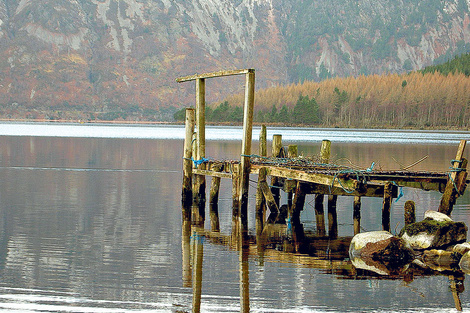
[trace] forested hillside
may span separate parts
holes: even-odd
[[[470,54],[465,54],[438,66],[430,66],[421,71],[404,74],[374,75],[343,78],[333,78],[318,82],[306,81],[302,83],[263,89],[256,92],[255,122],[310,126],[335,127],[391,127],[404,128],[408,127],[419,128],[470,128]],[[214,122],[230,121],[235,122],[242,122],[242,113],[243,93],[229,97],[220,104],[207,108],[207,120]],[[181,120],[182,111],[174,116]]]
[[[194,85],[174,83],[177,77],[212,71],[247,68],[255,68],[257,89],[344,77],[390,73],[402,73],[445,61],[455,55],[470,51],[469,0],[313,0],[193,0],[181,1],[159,0],[59,0],[50,1],[0,0],[0,118],[64,120],[104,120],[171,121],[175,110],[194,104]],[[208,84],[207,102],[220,102],[228,95],[240,92],[240,85],[212,79]],[[308,92],[303,95],[318,102],[321,123],[341,121],[320,100],[320,96]],[[278,110],[295,106],[298,94],[293,102],[281,104]],[[338,85],[340,95],[345,90]],[[320,91],[323,95],[335,91]]]

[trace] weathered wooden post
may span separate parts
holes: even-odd
[[[255,74],[254,69],[250,69],[246,74],[245,98],[244,109],[243,130],[242,149],[240,167],[240,213],[239,211],[241,222],[246,230],[247,229],[248,221],[247,211],[248,205],[249,182],[250,166],[250,161],[252,138],[252,130],[253,116],[254,102],[255,80]]]
[[[338,236],[337,209],[337,195],[328,195],[328,206],[327,204],[328,211],[328,229],[329,233],[328,234],[330,238],[335,238]],[[322,163],[327,164],[330,162],[331,150],[331,141],[327,140],[323,140],[321,145],[320,158]]]
[[[240,184],[239,167],[234,165],[231,166],[233,166],[232,171],[233,174],[232,179],[232,234],[234,234],[236,239],[237,237],[235,233],[238,231],[239,218],[240,204]]]
[[[328,198],[328,234],[330,238],[337,238],[338,234],[337,212],[337,196],[335,195],[329,195]]]
[[[411,200],[407,200],[404,207],[404,220],[405,226],[416,222],[415,203],[415,202]]]
[[[446,214],[450,216],[453,209],[453,207],[458,196],[463,193],[466,187],[466,180],[467,174],[466,170],[467,164],[467,160],[463,156],[465,150],[466,144],[466,140],[461,140],[458,149],[455,160],[452,160],[453,164],[450,175],[441,200],[438,211],[442,213]]]
[[[266,203],[260,185],[261,181],[266,181],[267,173],[266,168],[261,168],[258,175],[258,186],[256,194],[256,232],[258,236],[262,233],[264,226],[265,217],[266,211]],[[267,156],[267,130],[265,125],[262,125],[259,137],[259,152],[260,156],[265,157]]]
[[[331,141],[329,140],[323,140],[321,146],[320,156],[321,162],[326,164],[329,163],[330,159],[331,151]]]
[[[297,158],[298,156],[298,146],[296,145],[290,145],[289,144],[288,149],[287,157],[291,159],[293,158]],[[293,201],[293,192],[291,191],[290,190],[287,194],[287,200],[288,212],[292,209]],[[303,207],[299,209],[303,211]]]
[[[386,231],[390,232],[390,219],[391,207],[393,196],[393,184],[390,182],[386,182],[384,188],[384,196],[383,200],[382,217],[382,227],[384,231]]]
[[[184,148],[183,161],[183,177],[182,200],[182,207],[183,221],[191,221],[191,208],[193,199],[192,186],[192,138],[194,130],[195,118],[194,113],[194,109],[190,108],[186,109],[185,132]]]
[[[209,201],[209,208],[211,224],[211,230],[216,232],[220,231],[219,215],[218,208],[218,200],[219,196],[220,182],[221,178],[217,176],[212,176],[211,183]],[[216,164],[212,166],[212,170],[216,172],[221,172],[223,169],[223,164]]]
[[[353,223],[354,235],[359,234],[361,226],[360,227],[361,215],[361,198],[360,196],[356,196],[354,197],[353,214]]]
[[[319,236],[325,236],[326,234],[325,222],[324,205],[324,195],[322,194],[316,194],[315,196],[314,207],[316,219],[316,222],[317,232]]]
[[[274,197],[277,207],[280,207],[280,180],[277,176],[272,176],[271,181],[271,191]],[[282,135],[278,134],[274,134],[276,135],[273,135],[272,148],[272,157],[275,158],[280,157],[282,149]]]
[[[196,120],[197,132],[196,134],[197,138],[196,143],[197,147],[197,151],[196,160],[201,163],[205,156],[205,79],[201,78],[196,78]],[[199,216],[202,220],[197,223],[203,223],[205,219],[205,206],[206,198],[205,194],[206,190],[206,180],[204,175],[195,175],[196,183],[196,188],[194,192],[195,204],[199,212]],[[204,163],[202,163],[197,167],[200,169],[205,169]]]

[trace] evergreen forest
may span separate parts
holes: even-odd
[[[419,71],[402,74],[376,75],[341,78],[330,78],[320,82],[306,81],[302,83],[261,89],[256,92],[255,101],[254,121],[258,123],[270,123],[283,125],[329,127],[373,128],[377,127],[398,128],[434,128],[451,129],[455,128],[466,129],[470,127],[470,54],[465,54],[439,65],[431,66]],[[240,124],[243,120],[243,94],[237,94],[226,98],[221,104],[207,105],[206,116],[207,121],[216,123],[227,122]],[[175,120],[184,120],[184,109],[175,113]]]

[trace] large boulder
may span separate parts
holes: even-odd
[[[467,237],[467,226],[462,222],[455,222],[446,215],[435,211],[427,211],[425,214],[425,219],[420,222],[409,224],[402,229],[399,235],[402,238],[414,249],[418,250],[431,249],[436,249],[445,247],[465,241]]]
[[[389,273],[395,269],[400,268],[407,264],[412,260],[414,255],[413,251],[404,240],[398,237],[394,236],[390,233],[385,231],[375,231],[373,232],[361,233],[354,236],[350,244],[349,253],[352,262],[356,267],[364,269],[371,270],[384,275]]]
[[[460,268],[464,273],[469,274],[470,274],[470,251],[469,251],[465,253],[460,260],[459,265]]]

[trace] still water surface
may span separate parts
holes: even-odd
[[[183,269],[181,211],[180,207],[183,128],[178,126],[141,126],[0,124],[0,311],[13,312],[191,312],[194,291]],[[249,284],[249,304],[252,312],[454,312],[455,308],[448,277],[443,275],[417,277],[411,282],[366,274],[353,276],[340,269],[350,266],[347,259],[328,262],[315,262],[315,258],[277,253],[252,254],[245,260]],[[333,140],[332,157],[337,163],[357,165],[366,168],[373,163],[385,169],[395,169],[429,156],[414,168],[446,171],[455,155],[459,139],[470,139],[469,133],[437,132],[295,129],[278,129],[269,132],[283,134],[286,143],[299,142],[299,152],[305,155],[317,155],[322,138]],[[203,240],[203,255],[201,312],[240,312],[240,254],[226,244]],[[220,127],[208,129],[207,157],[218,158],[239,158],[241,132],[239,128]],[[393,203],[391,225],[398,232],[403,224],[403,205],[406,200],[415,200],[419,219],[427,209],[437,209],[440,193],[404,189],[404,197]],[[381,230],[381,199],[363,199],[361,224],[365,231]],[[231,182],[222,180],[219,208],[222,233],[229,234],[231,229]],[[352,199],[342,196],[338,200],[339,236],[352,236]],[[453,213],[453,219],[470,224],[470,198],[467,194],[459,199]],[[306,206],[301,217],[306,229],[314,229],[313,197],[307,195]],[[470,294],[465,290],[460,295],[464,310],[470,310]],[[251,194],[249,229],[254,232],[254,198]],[[467,278],[463,287],[469,287]]]

